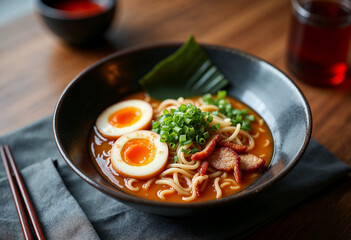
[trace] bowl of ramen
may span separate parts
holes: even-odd
[[[59,100],[54,113],[53,125],[55,141],[59,150],[67,164],[84,180],[99,190],[123,203],[150,213],[169,216],[180,216],[197,214],[220,208],[234,208],[240,206],[240,202],[267,189],[293,169],[303,154],[310,139],[312,122],[310,108],[304,96],[294,83],[278,69],[266,62],[249,54],[230,48],[207,45],[201,45],[213,62],[228,80],[229,85],[213,94],[208,93],[197,96],[155,99],[140,86],[139,80],[159,62],[177,50],[181,44],[164,44],[148,46],[137,47],[112,54],[86,69],[73,80],[64,91]]]

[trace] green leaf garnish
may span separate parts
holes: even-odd
[[[193,36],[190,36],[187,42],[174,53],[160,62],[148,73],[141,79],[138,81],[141,85],[150,96],[159,100],[163,100],[168,98],[189,97],[201,95],[208,93],[214,93],[223,88],[228,84],[228,80],[225,77],[213,63],[202,48],[198,45]]]

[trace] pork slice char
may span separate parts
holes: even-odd
[[[242,153],[246,152],[247,148],[248,147],[240,144],[239,144],[231,142],[219,142],[219,144],[218,145],[222,147],[228,147],[232,149],[237,153]]]
[[[206,173],[207,169],[209,165],[209,162],[207,161],[202,161],[201,164],[198,169],[198,172],[200,176],[204,176]],[[200,189],[203,183],[203,181],[199,181],[197,185],[196,186],[196,192],[197,196],[200,196],[201,194]]]
[[[204,176],[206,173],[209,163],[208,161],[203,161],[199,167],[198,170],[200,176]]]
[[[217,144],[220,140],[220,136],[221,135],[218,134],[214,135],[209,139],[207,144],[205,148],[201,151],[196,153],[191,156],[191,160],[197,161],[200,160],[200,161],[204,160],[210,156],[215,149],[215,148]]]
[[[210,165],[214,167],[216,169],[222,171],[232,171],[234,172],[234,176],[237,182],[241,182],[242,178],[241,177],[240,158],[238,154],[232,149],[228,147],[219,147],[214,150],[212,154],[207,160],[209,161]]]
[[[242,170],[247,171],[255,171],[263,168],[265,164],[265,160],[253,154],[249,153],[245,153],[243,154],[239,154],[240,160],[241,158],[240,166]]]

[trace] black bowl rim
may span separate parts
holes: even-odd
[[[135,52],[159,48],[178,47],[185,43],[175,42],[171,42],[169,43],[158,43],[135,46],[113,53],[105,57],[86,68],[73,79],[67,86],[60,97],[55,108],[53,116],[53,132],[55,142],[60,153],[66,162],[72,169],[77,174],[85,181],[106,194],[125,202],[140,204],[157,207],[157,206],[161,207],[191,209],[227,204],[232,202],[245,199],[253,196],[277,182],[292,170],[300,160],[306,149],[310,140],[312,132],[312,114],[308,103],[304,95],[297,85],[283,72],[268,62],[260,58],[240,50],[228,47],[209,44],[199,44],[205,49],[209,49],[225,51],[243,56],[253,61],[262,62],[269,66],[274,71],[283,76],[283,80],[287,82],[291,87],[296,89],[304,103],[304,107],[307,111],[307,128],[306,130],[307,134],[300,150],[295,158],[280,173],[258,187],[252,189],[245,193],[240,195],[234,194],[220,199],[216,199],[208,201],[183,203],[165,202],[150,200],[132,195],[118,190],[114,191],[99,184],[91,179],[77,168],[71,161],[66,151],[62,147],[61,141],[58,137],[58,117],[61,105],[69,89],[75,85],[77,81],[86,75],[93,69],[99,65],[119,56]]]
[[[118,0],[108,0],[108,4],[106,5],[106,9],[103,11],[95,14],[89,15],[81,15],[67,14],[65,11],[54,8],[44,3],[43,0],[35,0],[34,9],[35,11],[44,16],[55,19],[60,20],[78,21],[83,20],[92,19],[98,16],[100,16],[111,10],[115,8],[116,5]]]

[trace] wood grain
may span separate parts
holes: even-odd
[[[0,136],[52,113],[59,96],[67,84],[80,72],[91,64],[112,52],[135,45],[171,41],[185,41],[191,33],[202,43],[215,44],[236,48],[255,55],[273,64],[291,77],[304,93],[311,107],[313,116],[313,136],[341,160],[351,165],[351,80],[349,79],[342,85],[336,88],[319,88],[307,85],[292,76],[287,69],[285,61],[290,15],[290,1],[274,0],[235,0],[204,1],[196,0],[159,1],[125,0],[119,2],[118,17],[101,45],[88,48],[74,48],[63,44],[50,33],[33,13],[0,27]],[[253,235],[250,239],[351,239],[351,181],[348,177],[331,186],[328,190],[314,196],[264,227]]]

